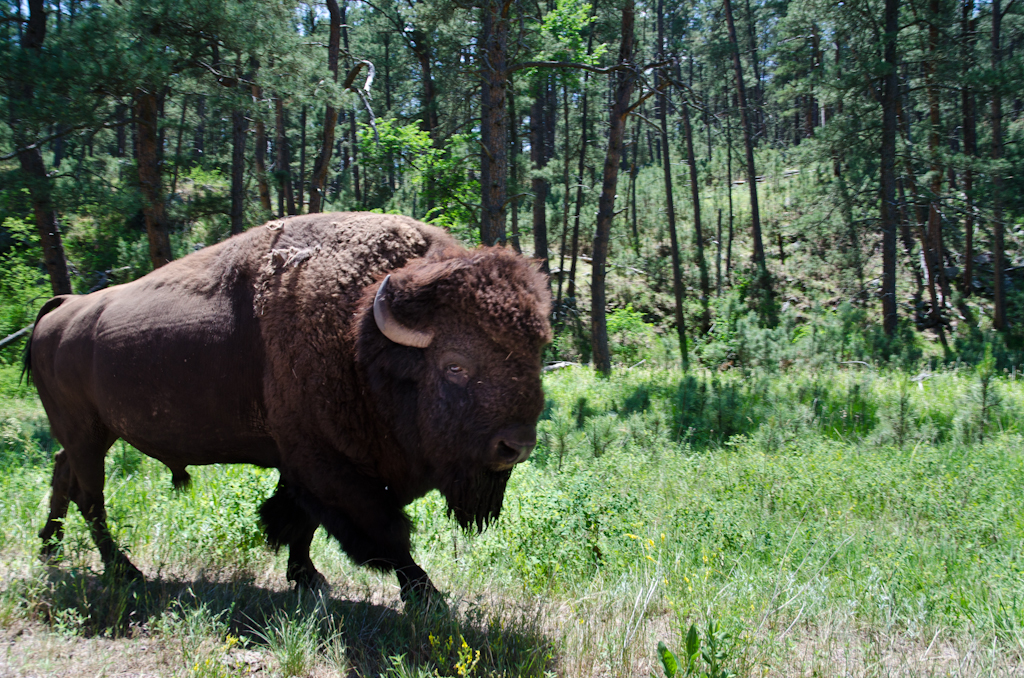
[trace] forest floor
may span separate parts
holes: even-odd
[[[24,391],[9,394],[0,407],[0,676],[662,676],[671,650],[683,675],[736,676],[1024,676],[1024,440],[1019,429],[1024,391],[1019,380],[997,377],[984,410],[975,370],[945,370],[922,382],[875,369],[809,370],[780,374],[681,372],[669,368],[621,370],[602,380],[585,368],[566,368],[545,377],[548,400],[536,453],[512,476],[501,520],[480,535],[464,534],[445,515],[443,499],[432,493],[407,509],[416,526],[415,556],[446,595],[450,610],[404,608],[394,578],[353,566],[334,543],[318,533],[312,557],[333,587],[323,596],[295,593],[284,579],[286,554],[267,550],[255,514],[276,484],[276,471],[237,466],[195,468],[193,486],[175,493],[166,468],[118,442],[108,456],[107,506],[113,533],[147,579],[125,587],[107,580],[80,515],[69,513],[63,561],[47,568],[37,561],[37,531],[44,517],[53,447],[38,402]],[[686,646],[697,654],[687,669]]]

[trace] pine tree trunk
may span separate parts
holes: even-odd
[[[244,232],[244,209],[245,205],[244,182],[246,138],[248,127],[248,122],[245,112],[237,109],[232,114],[232,154],[231,177],[231,210],[230,214],[232,235]]]
[[[290,164],[291,160],[287,136],[286,122],[283,101],[280,96],[274,96],[275,110],[275,125],[276,137],[275,141],[276,161],[276,172],[278,179],[279,195],[283,195],[288,215],[297,215],[295,199],[292,187],[291,168]]]
[[[685,371],[689,368],[688,349],[686,340],[685,319],[682,306],[684,293],[682,278],[678,239],[674,207],[674,200],[671,173],[671,158],[668,140],[666,114],[667,104],[663,98],[658,102],[658,116],[661,129],[662,166],[666,200],[666,214],[670,240],[673,279],[674,307],[674,314],[680,346],[682,367]]]
[[[351,164],[353,192],[356,203],[361,207],[365,207],[364,195],[361,184],[360,167],[358,159],[357,109],[353,108],[348,115],[349,121],[349,128],[348,132],[351,157]],[[348,0],[344,0],[340,6],[342,38],[346,55],[345,64],[346,70],[350,69],[352,65],[348,55],[351,54],[348,33],[348,26],[346,17]]]
[[[514,88],[510,79],[508,87],[509,124],[510,140],[510,156],[509,163],[511,192],[514,197],[519,195],[518,157],[520,152],[520,145],[518,131],[520,122],[517,116],[515,105]],[[516,253],[522,253],[520,240],[519,217],[519,197],[511,199],[511,244]]]
[[[908,211],[906,194],[903,177],[897,176],[898,206],[898,214],[901,240],[908,265],[914,276],[915,286],[914,298],[915,322],[919,326],[924,324],[919,310],[923,307],[924,283],[921,268],[915,258],[914,253],[915,240],[911,231],[911,219]]]
[[[717,212],[716,253],[716,297],[720,297],[722,290],[722,272],[721,268],[722,260],[722,211],[720,207]]]
[[[563,95],[562,99],[564,124],[563,181],[564,186],[563,195],[562,226],[559,257],[559,272],[556,301],[556,309],[561,307],[563,284],[565,276],[564,267],[567,242],[569,211],[569,197],[571,189],[570,182],[570,155],[571,151],[569,129],[570,125],[569,114],[569,94],[568,87],[563,86]]]
[[[734,229],[734,208],[732,192],[732,159],[733,151],[731,135],[731,123],[727,115],[726,120],[727,156],[727,171],[726,184],[728,203],[729,216],[728,227],[728,237],[726,255],[726,278],[727,282],[731,287],[732,252]]]
[[[261,115],[257,114],[255,128],[255,162],[256,174],[260,203],[265,215],[271,214],[273,210],[266,166],[267,142],[266,127]],[[254,85],[252,89],[257,110],[262,99],[262,88]]]
[[[926,76],[925,80],[929,111],[929,138],[930,172],[928,230],[933,266],[941,293],[940,310],[950,304],[950,292],[945,270],[945,259],[939,198],[942,186],[942,167],[940,155],[941,132],[940,127],[941,122],[936,77],[939,56],[938,52],[940,9],[939,0],[930,0],[929,7],[930,18],[928,31],[929,57],[926,63]],[[943,323],[942,318],[937,313],[936,320]]]
[[[608,341],[606,311],[606,269],[610,231],[615,209],[615,199],[626,117],[636,77],[632,70],[616,72],[616,89],[611,109],[607,151],[604,165],[602,187],[599,203],[592,258],[592,294],[591,327],[592,354],[595,367],[603,374],[610,374],[611,362]],[[625,0],[622,15],[620,52],[617,64],[633,64],[634,25],[634,0]]]
[[[148,237],[150,258],[154,269],[169,263],[172,258],[162,185],[161,170],[158,158],[158,108],[157,93],[138,89],[135,93],[135,116],[137,123],[137,145],[136,152],[139,180],[143,201],[143,211]]]
[[[427,36],[422,30],[415,28],[409,32],[409,45],[420,68],[420,80],[422,88],[421,102],[421,129],[429,134],[435,148],[440,148],[441,142],[438,130],[437,104],[436,100],[437,96],[432,74],[431,48]],[[436,191],[436,180],[432,173],[428,173],[426,180],[426,201],[425,212],[430,213],[435,209],[434,198]]]
[[[410,47],[420,67],[420,80],[422,88],[422,129],[427,132],[435,144],[439,141],[436,137],[438,124],[436,96],[436,90],[432,75],[431,51],[427,34],[418,29],[413,29],[410,33]]]
[[[507,68],[508,14],[510,5],[502,0],[486,0],[481,7],[481,45],[483,54],[482,71],[483,81],[482,85],[481,138],[483,148],[481,156],[481,218],[480,222],[481,240],[485,245],[503,244],[506,238],[507,156],[507,103],[506,98]],[[535,252],[535,256],[547,259],[546,230],[542,249]]]
[[[532,212],[532,222],[534,253],[534,258],[541,260],[541,270],[549,274],[547,226],[546,217],[546,202],[548,191],[548,181],[535,173],[531,180],[531,191],[533,195]],[[548,155],[545,147],[546,137],[544,126],[544,89],[538,89],[530,110],[530,155],[533,168],[537,173],[545,167]]]
[[[632,157],[630,163],[630,177],[629,192],[631,219],[631,226],[633,245],[635,254],[640,257],[640,242],[638,224],[637,199],[637,179],[639,167],[638,160],[641,133],[640,132],[641,127],[639,117],[634,122],[634,130],[632,140]]]
[[[897,70],[897,44],[899,0],[885,0],[884,18],[885,38],[883,59],[887,69],[883,77],[882,106],[882,139],[880,151],[880,219],[882,234],[883,269],[882,276],[882,302],[883,330],[890,337],[895,336],[898,324],[896,292],[896,231],[897,227],[896,194],[896,172],[895,168],[896,154],[898,87]]]
[[[976,32],[973,18],[974,0],[962,0],[962,76],[964,84],[961,90],[962,121],[963,127],[963,153],[970,159],[977,154],[976,112],[974,93],[967,83],[967,73],[971,65],[971,60],[976,40]],[[968,162],[964,175],[964,191],[966,202],[964,257],[964,270],[961,290],[964,297],[968,297],[973,293],[974,226],[973,169]]]
[[[581,125],[580,146],[577,169],[577,187],[571,250],[571,261],[566,296],[572,299],[575,306],[576,289],[575,284],[577,266],[580,223],[584,197],[583,185],[588,141],[588,90],[589,72],[585,72],[583,80],[581,110]],[[588,56],[592,54],[594,30],[591,28],[588,38]]]
[[[756,21],[750,5],[750,0],[745,0],[745,7],[747,18],[748,39],[750,44],[750,58],[755,81],[753,97],[752,123],[756,137],[762,137],[766,135],[765,124],[765,118],[763,108],[763,102],[762,79],[756,39]]]
[[[304,103],[301,109],[300,120],[300,160],[299,175],[297,178],[297,199],[296,201],[297,213],[301,214],[306,204],[305,196],[306,178],[306,155],[307,107]]]
[[[338,111],[332,104],[326,104],[325,110],[322,143],[309,181],[309,213],[320,213],[324,206],[327,180],[335,139]],[[341,13],[337,0],[326,0],[330,18],[328,53],[328,64],[333,76],[334,81],[338,82],[338,75],[342,20]]]
[[[1005,272],[1003,208],[1003,178],[998,166],[991,171],[992,191],[992,212],[994,287],[994,299],[993,328],[1002,331],[1009,329],[1006,314]],[[993,89],[991,104],[991,159],[998,164],[1003,156],[1002,121],[1002,93],[998,82]],[[998,74],[1001,69],[1002,54],[1001,39],[1001,23],[1002,17],[1001,0],[992,0],[991,62],[993,72]]]
[[[704,239],[701,218],[698,177],[693,144],[693,139],[689,111],[689,103],[684,101],[681,108],[686,139],[687,159],[690,177],[691,201],[692,200],[696,251],[695,256],[699,269],[700,279],[702,312],[701,323],[701,334],[707,334],[710,330],[710,311],[709,307],[710,289],[709,273],[704,250]]]
[[[41,152],[38,147],[27,149],[31,142],[24,125],[14,124],[15,146],[22,149],[17,154],[21,170],[27,179],[29,195],[37,231],[40,237],[43,258],[51,284],[53,295],[68,294],[72,292],[57,213],[51,200],[52,183],[47,173]],[[29,18],[20,38],[20,48],[40,53],[46,34],[46,21],[45,4],[43,0],[29,0]],[[31,82],[25,82],[12,88],[12,100],[25,107],[30,107],[34,94]]]
[[[686,339],[685,318],[682,306],[685,292],[681,274],[681,265],[674,205],[674,195],[671,168],[671,154],[669,145],[667,120],[668,96],[664,91],[656,97],[656,109],[658,121],[660,126],[661,156],[666,203],[666,214],[670,240],[673,279],[674,313],[681,354],[681,361],[684,371],[689,369],[688,348]],[[663,0],[658,0],[657,11],[658,53],[665,57],[664,22]],[[661,80],[660,72],[657,79]]]
[[[762,238],[757,189],[753,137],[740,56],[732,10],[731,0],[723,0],[728,26],[729,39],[732,48],[736,90],[744,136],[746,155],[746,172],[750,201],[753,247],[753,260],[758,270],[758,288],[763,297],[761,301],[761,316],[770,327],[775,324],[772,282],[767,268]]]

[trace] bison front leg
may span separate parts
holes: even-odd
[[[443,598],[426,573],[412,558],[409,520],[401,508],[385,501],[374,501],[375,497],[364,489],[364,492],[351,492],[347,498],[353,503],[340,506],[319,506],[310,511],[321,516],[321,523],[339,542],[342,548],[356,563],[386,572],[394,571],[399,582],[401,599],[407,603],[444,605]]]
[[[302,509],[290,495],[283,480],[280,480],[274,495],[265,501],[260,510],[260,519],[270,546],[276,550],[284,545],[288,546],[289,554],[286,576],[288,580],[295,583],[297,589],[326,590],[329,586],[324,576],[317,571],[310,558],[309,551],[314,534],[319,524]]]
[[[407,603],[432,603],[437,602],[443,605],[444,601],[440,593],[433,584],[426,572],[409,558],[411,565],[395,568],[395,572],[399,582],[401,599]]]

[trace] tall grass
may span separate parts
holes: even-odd
[[[664,673],[657,645],[683,658],[692,626],[702,653],[692,670],[781,675],[810,671],[825,675],[1010,674],[1024,657],[1024,435],[1018,423],[1024,407],[1024,388],[1013,378],[972,368],[941,370],[920,378],[863,367],[794,370],[773,375],[649,369],[644,366],[604,379],[581,367],[558,370],[544,379],[548,401],[535,454],[511,476],[501,519],[481,536],[464,533],[445,517],[444,501],[436,492],[411,505],[417,559],[448,594],[451,613],[405,611],[393,580],[354,566],[321,534],[314,543],[314,559],[336,588],[319,602],[290,593],[283,579],[284,558],[265,549],[254,512],[276,483],[276,472],[238,466],[197,468],[191,490],[174,493],[167,469],[118,442],[108,456],[108,508],[114,533],[150,581],[123,589],[106,582],[80,516],[70,512],[64,564],[48,571],[35,564],[36,532],[44,516],[51,449],[40,423],[38,407],[27,399],[4,403],[0,483],[0,553],[4,553],[0,624],[32,623],[69,637],[150,635],[164,640],[170,662],[181,674],[244,675],[252,654],[278,675],[344,674],[404,676],[448,675],[644,675]]]

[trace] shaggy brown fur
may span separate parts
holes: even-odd
[[[75,501],[91,525],[105,563],[141,577],[114,544],[106,528],[103,504],[103,455],[119,437],[170,467],[176,485],[187,481],[186,465],[237,462],[280,468],[281,484],[260,512],[271,545],[289,545],[288,578],[308,587],[323,581],[309,560],[308,547],[317,526],[322,524],[356,562],[398,573],[403,597],[435,591],[426,574],[412,560],[404,505],[434,488],[440,489],[460,524],[480,528],[498,516],[511,467],[525,458],[535,441],[535,425],[543,405],[540,352],[549,339],[550,296],[545,278],[527,260],[501,249],[465,250],[443,231],[401,216],[344,213],[295,217],[275,221],[163,267],[138,281],[85,296],[55,298],[39,314],[28,361],[55,436],[65,447],[56,458],[49,520],[41,532],[46,556],[57,546],[69,500]],[[377,328],[372,305],[382,277],[391,274],[386,300],[395,319],[407,327],[433,332],[434,340],[424,349],[394,343]]]

